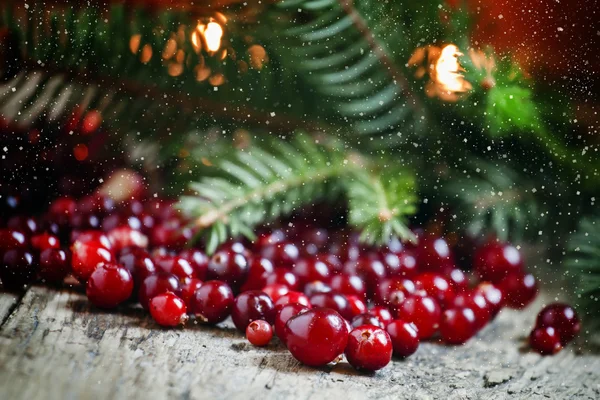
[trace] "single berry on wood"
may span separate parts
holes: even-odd
[[[536,327],[531,333],[529,339],[529,344],[534,350],[543,355],[550,355],[555,354],[562,350],[563,346],[559,335],[555,328],[549,326],[547,327]]]
[[[536,327],[553,327],[558,335],[563,346],[573,340],[579,333],[581,329],[581,324],[578,315],[572,307],[566,304],[560,303],[554,303],[543,308],[538,314],[536,322]]]
[[[100,308],[113,308],[130,298],[134,287],[131,273],[124,267],[110,263],[105,263],[99,265],[92,273],[87,281],[86,292],[87,296],[91,303]]]
[[[387,325],[386,331],[390,336],[392,343],[394,354],[400,357],[408,357],[418,350],[419,342],[418,328],[412,323],[401,320],[395,320]]]
[[[232,290],[227,283],[220,281],[208,281],[203,283],[201,287],[197,290],[191,300],[191,312],[201,321],[208,324],[214,324],[224,321],[231,313],[234,302],[234,296]]]
[[[393,349],[392,342],[387,332],[379,327],[368,325],[363,325],[352,330],[349,335],[347,345],[345,349],[346,358],[351,365],[358,370],[375,371],[385,367],[391,360]]]
[[[244,332],[249,324],[253,321],[261,319],[270,323],[274,323],[275,313],[275,309],[273,301],[268,295],[261,291],[250,291],[239,294],[235,299],[231,314],[233,322],[237,329]]]
[[[159,325],[167,327],[174,327],[185,324],[188,319],[186,306],[183,300],[171,292],[165,292],[167,293],[160,294],[152,298],[149,305],[150,313],[152,317]]]
[[[273,331],[271,325],[267,322],[263,320],[256,320],[251,322],[246,329],[246,336],[249,342],[255,346],[259,346],[260,347],[268,345],[273,336]]]

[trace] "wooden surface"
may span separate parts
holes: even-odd
[[[141,309],[126,309],[118,313],[106,313],[90,308],[84,296],[78,292],[33,286],[22,297],[0,292],[0,399],[191,399],[259,399],[288,397],[302,399],[358,399],[363,398],[392,399],[496,399],[515,398],[538,399],[600,399],[600,357],[573,344],[554,357],[542,357],[527,350],[525,340],[536,314],[544,301],[541,297],[525,312],[506,310],[490,325],[464,346],[450,347],[433,343],[423,343],[415,355],[406,360],[393,360],[389,366],[373,375],[360,375],[343,362],[333,367],[314,369],[301,366],[278,342],[265,349],[253,348],[228,322],[215,329],[192,325],[185,329],[168,330],[157,327]]]

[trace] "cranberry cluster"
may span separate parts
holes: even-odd
[[[574,309],[566,304],[554,303],[543,308],[539,313],[537,317],[536,324],[530,335],[530,346],[540,354],[549,355],[557,353],[577,336],[581,329],[581,325],[578,317]]]
[[[50,283],[60,283],[70,274],[84,285],[90,302],[99,308],[112,309],[126,302],[138,302],[162,326],[172,327],[185,324],[190,317],[203,324],[216,324],[231,316],[233,323],[256,346],[268,345],[274,333],[296,358],[308,366],[320,366],[336,360],[342,353],[356,369],[375,371],[389,363],[393,353],[401,357],[411,356],[417,349],[420,341],[436,336],[446,344],[463,344],[495,317],[502,307],[523,308],[537,295],[537,283],[533,276],[524,272],[521,256],[515,247],[492,240],[479,247],[473,258],[473,273],[467,274],[455,264],[452,248],[445,238],[419,231],[419,245],[407,245],[395,240],[382,247],[374,248],[359,244],[356,234],[342,230],[331,231],[306,223],[289,224],[288,228],[262,231],[254,242],[231,241],[223,245],[210,257],[198,248],[185,248],[193,233],[170,201],[154,199],[125,201],[119,204],[97,193],[78,200],[64,197],[55,200],[42,218],[11,216],[0,231],[0,277],[5,288],[20,288],[38,278]],[[562,345],[577,333],[572,329],[567,336],[567,311],[546,311],[532,337],[532,346],[539,350],[557,337]]]

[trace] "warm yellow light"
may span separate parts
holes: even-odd
[[[203,33],[205,38],[207,49],[209,51],[215,52],[220,48],[221,44],[221,40],[223,33],[222,26],[215,22],[210,22],[206,27]]]
[[[471,89],[471,85],[466,82],[461,72],[462,69],[458,61],[458,57],[463,56],[456,45],[450,44],[443,48],[435,66],[435,79],[441,87],[441,89],[450,92],[464,92]]]

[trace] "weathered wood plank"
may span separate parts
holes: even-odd
[[[590,354],[576,355],[577,348],[573,345],[554,357],[541,357],[525,350],[524,342],[542,300],[525,312],[503,311],[496,321],[465,346],[449,347],[432,343],[424,343],[414,356],[405,361],[396,360],[382,371],[370,376],[357,374],[345,362],[331,368],[312,369],[301,366],[278,344],[265,349],[254,348],[227,323],[218,329],[194,326],[184,330],[166,330],[158,328],[141,310],[129,309],[117,315],[90,309],[84,295],[33,286],[0,330],[0,399],[98,399],[121,398],[144,399],[200,399],[233,398],[256,399],[289,397],[298,398],[380,398],[501,399],[509,397],[536,399],[549,398],[572,398],[595,399],[600,397],[600,357]]]
[[[0,292],[0,327],[2,324],[13,310],[21,298],[23,294],[17,294],[5,292]]]

